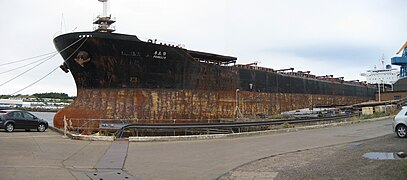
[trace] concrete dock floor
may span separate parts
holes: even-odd
[[[259,162],[268,157],[282,157],[286,154],[289,156],[298,151],[307,152],[327,147],[344,146],[349,143],[363,141],[371,139],[396,136],[391,131],[391,118],[382,120],[343,126],[304,130],[296,132],[283,133],[244,137],[193,141],[167,142],[130,142],[124,164],[123,171],[139,179],[212,179],[220,177],[228,179],[253,179],[259,174],[267,178],[280,177],[284,172],[274,169],[260,173],[261,170],[268,169],[267,163],[257,166],[249,166],[253,163]],[[88,175],[92,172],[98,172],[96,166],[108,152],[112,142],[94,141],[82,141],[68,139],[53,131],[47,129],[45,133],[20,131],[11,133],[0,131],[0,169],[1,179],[89,179]],[[353,159],[361,157],[342,154],[347,157],[342,163],[344,169],[352,167]],[[277,164],[284,161],[269,161],[276,167],[291,167],[286,164]],[[388,150],[400,151],[396,141]],[[313,160],[323,159],[323,156],[314,156]],[[306,164],[308,160],[299,160],[299,164]],[[318,170],[314,176],[308,175],[303,177],[318,177]],[[328,149],[323,151],[328,153],[337,151]],[[371,171],[372,169],[363,169],[359,171]],[[247,163],[247,171],[238,168],[245,168]],[[395,138],[389,140],[403,141]],[[366,151],[370,150],[367,145]],[[381,144],[389,143],[385,141]],[[239,171],[244,173],[239,175]],[[372,147],[371,151],[376,150]],[[339,147],[338,151],[342,151]]]

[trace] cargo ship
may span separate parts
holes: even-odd
[[[54,43],[64,60],[61,69],[72,74],[77,88],[77,98],[68,106],[58,112],[54,118],[54,127],[63,127],[63,118],[92,119],[122,119],[133,120],[139,123],[188,123],[213,121],[221,119],[234,119],[242,117],[252,117],[260,114],[269,115],[291,110],[312,107],[319,105],[349,105],[375,99],[375,88],[359,82],[348,82],[332,76],[316,76],[306,72],[294,72],[293,68],[282,70],[260,67],[255,64],[238,65],[235,57],[197,51],[188,50],[181,46],[159,43],[155,40],[142,41],[137,36],[115,33],[111,25],[116,21],[104,11],[94,22],[97,26],[94,31],[63,34],[54,38]],[[108,0],[98,0],[106,4]]]

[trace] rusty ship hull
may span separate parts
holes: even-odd
[[[79,32],[60,35],[54,39],[54,43],[64,60],[64,64],[60,67],[66,72],[71,71],[77,87],[77,98],[68,106],[58,112],[54,118],[54,127],[63,127],[63,118],[98,119],[127,119],[134,120],[140,123],[171,123],[175,120],[179,123],[204,122],[226,118],[232,118],[236,117],[238,107],[241,114],[247,116],[254,116],[258,114],[276,114],[284,111],[321,105],[331,105],[336,104],[347,105],[367,101],[375,98],[375,89],[366,85],[341,81],[330,81],[302,75],[296,75],[278,72],[271,69],[252,66],[234,65],[237,58],[189,50],[170,45],[156,43],[152,40],[142,41],[135,36],[122,34],[94,32]]]

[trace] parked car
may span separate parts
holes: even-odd
[[[398,137],[403,138],[407,137],[407,106],[403,106],[399,113],[396,115],[392,123],[393,130],[397,135]]]
[[[20,110],[0,110],[0,129],[4,129],[8,132],[11,132],[15,130],[13,129],[26,129],[24,130],[36,129],[40,132],[44,132],[48,127],[48,122],[35,116],[30,113],[26,111]]]

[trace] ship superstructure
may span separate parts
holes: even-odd
[[[362,73],[359,75],[366,77],[366,82],[370,84],[384,84],[391,85],[395,83],[400,77],[400,71],[396,68],[394,68],[390,65],[388,65],[384,66],[384,58],[382,55],[381,61],[380,59],[381,63],[382,66],[378,68],[376,66],[372,69],[368,70],[364,73]]]

